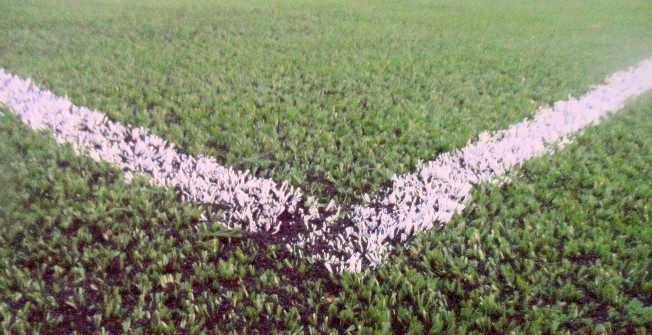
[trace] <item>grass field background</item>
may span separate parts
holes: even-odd
[[[511,185],[482,187],[473,193],[475,202],[443,229],[419,235],[408,247],[398,249],[385,266],[370,275],[329,276],[322,267],[289,255],[281,245],[262,245],[255,240],[219,229],[219,224],[199,224],[200,211],[178,202],[174,192],[151,187],[143,179],[126,185],[120,171],[73,154],[70,148],[58,146],[49,135],[33,133],[11,116],[0,117],[0,180],[4,184],[0,204],[0,325],[4,332],[81,333],[103,329],[111,333],[165,333],[211,331],[234,334],[279,332],[298,333],[452,333],[591,333],[644,334],[652,328],[651,220],[652,181],[652,124],[648,116],[652,110],[652,98],[649,94],[618,115],[589,130],[574,143],[553,157],[532,160],[517,172]]]
[[[443,152],[462,145],[482,131],[502,128],[531,114],[539,107],[586,91],[608,74],[632,65],[652,54],[652,4],[646,1],[536,1],[524,3],[506,1],[308,2],[255,1],[251,2],[175,1],[110,1],[49,1],[0,4],[4,16],[0,26],[0,67],[29,78],[60,95],[68,94],[75,103],[103,111],[116,120],[148,128],[194,154],[207,154],[234,168],[253,170],[256,175],[286,180],[323,199],[336,195],[340,200],[360,199],[362,192],[376,192],[392,174],[411,172],[419,160],[431,160]]]
[[[50,135],[33,132],[8,113],[0,119],[0,333],[84,333],[105,331],[111,333],[338,333],[593,333],[642,334],[652,332],[652,231],[650,221],[652,198],[652,96],[647,94],[613,117],[588,130],[556,155],[532,160],[512,175],[512,184],[481,186],[472,193],[474,201],[444,229],[421,234],[407,246],[399,247],[383,267],[367,275],[330,276],[323,267],[289,254],[281,245],[265,245],[254,237],[221,229],[219,223],[200,223],[200,209],[179,202],[173,191],[149,186],[143,178],[126,184],[120,171],[57,145]],[[586,91],[606,76],[652,55],[652,4],[645,1],[561,2],[380,2],[372,4],[329,2],[175,3],[171,1],[155,2],[0,2],[0,66],[61,95],[68,94],[75,103],[107,112],[113,119],[146,127],[194,154],[208,154],[231,166],[254,169],[258,175],[291,182],[319,196],[358,199],[360,191],[375,191],[394,173],[409,172],[418,159],[429,160],[487,129],[498,129],[532,114],[537,107]]]

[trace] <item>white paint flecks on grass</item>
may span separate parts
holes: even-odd
[[[323,262],[332,271],[359,271],[381,264],[396,243],[403,243],[417,232],[439,226],[449,221],[454,213],[462,210],[474,185],[496,179],[528,159],[550,153],[556,145],[563,144],[571,134],[599,120],[607,114],[619,110],[627,100],[652,88],[652,59],[641,62],[638,67],[614,74],[606,82],[580,98],[557,102],[552,108],[542,108],[532,120],[526,120],[501,131],[481,134],[478,140],[461,149],[443,154],[434,161],[420,164],[416,173],[394,176],[392,187],[373,199],[366,196],[363,205],[338,205],[332,201],[324,208],[318,206],[313,198],[304,199],[300,190],[267,179],[257,178],[220,165],[212,158],[202,157],[196,158],[182,153],[172,145],[140,128],[130,128],[109,120],[102,113],[75,106],[69,100],[39,89],[31,83],[0,70],[0,101],[8,105],[26,123],[36,129],[49,129],[60,143],[72,143],[77,152],[88,154],[96,160],[110,161],[123,169],[128,177],[138,174],[148,175],[154,184],[176,188],[185,200],[212,205],[225,211],[221,218],[229,227],[241,227],[250,231],[274,234],[286,227],[300,224],[302,229],[288,229],[297,234],[288,240],[288,247],[303,255]]]

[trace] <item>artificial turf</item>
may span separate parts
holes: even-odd
[[[70,97],[74,103],[104,111],[115,120],[147,128],[196,155],[203,154],[215,157],[222,163],[279,181],[287,180],[327,203],[333,196],[341,201],[360,200],[365,192],[377,193],[394,173],[411,173],[419,160],[430,161],[443,152],[460,147],[484,130],[500,129],[534,113],[537,107],[581,94],[613,72],[630,66],[652,54],[652,4],[648,1],[422,1],[381,2],[335,1],[320,2],[252,1],[138,1],[45,1],[0,2],[0,66],[24,78],[32,78],[42,87]]]
[[[262,239],[236,231],[221,230],[218,223],[200,223],[199,210],[179,202],[173,191],[149,186],[143,178],[126,185],[119,171],[85,157],[76,157],[69,147],[56,145],[50,135],[31,132],[11,115],[0,117],[0,180],[4,183],[0,199],[0,329],[5,333],[159,333],[411,333],[586,333],[643,334],[652,331],[652,234],[650,212],[652,201],[652,123],[648,117],[652,107],[652,95],[648,94],[598,126],[587,129],[575,142],[552,156],[532,160],[511,175],[511,184],[481,186],[473,192],[473,203],[444,228],[423,233],[388,259],[387,264],[368,274],[328,275],[321,266],[289,254],[281,245],[265,245]]]
[[[200,210],[179,202],[173,191],[149,186],[143,178],[127,184],[117,169],[74,155],[69,147],[56,145],[50,135],[34,133],[10,115],[0,116],[0,333],[73,333],[346,333],[641,333],[652,332],[651,220],[652,181],[652,97],[648,94],[553,156],[532,160],[511,176],[512,184],[482,186],[473,192],[474,202],[443,229],[424,233],[394,253],[385,266],[370,274],[331,276],[318,264],[311,264],[260,236],[222,229],[218,222],[200,222]],[[216,156],[222,163],[299,186],[322,199],[357,200],[363,192],[377,192],[393,173],[411,172],[417,160],[429,160],[488,129],[500,129],[531,114],[540,106],[584,92],[611,73],[652,55],[652,4],[646,1],[518,1],[292,2],[122,1],[84,1],[0,2],[0,66],[80,104],[102,110],[115,120],[146,127],[192,153]]]

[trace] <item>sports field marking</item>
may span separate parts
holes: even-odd
[[[602,84],[578,99],[557,102],[553,107],[540,109],[534,118],[515,124],[504,130],[481,134],[478,139],[461,149],[442,154],[434,161],[420,164],[416,172],[393,177],[392,187],[372,199],[366,194],[364,204],[337,204],[332,201],[325,207],[319,206],[312,197],[305,197],[299,189],[292,188],[287,182],[280,184],[220,165],[213,158],[201,156],[195,158],[180,151],[173,145],[141,128],[133,128],[107,119],[105,114],[73,105],[67,97],[59,97],[0,69],[0,102],[5,104],[33,129],[49,129],[59,143],[70,143],[77,153],[88,155],[97,161],[108,161],[123,169],[128,180],[137,174],[147,175],[153,184],[175,188],[185,200],[223,210],[220,220],[230,227],[240,227],[252,232],[262,232],[278,237],[299,254],[324,262],[328,270],[360,272],[368,266],[376,266],[382,263],[395,244],[405,242],[418,231],[442,225],[464,208],[473,185],[494,180],[529,159],[549,153],[568,140],[568,136],[622,108],[627,100],[652,88],[652,58],[642,62],[635,68],[613,74]]]

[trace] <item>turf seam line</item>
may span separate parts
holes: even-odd
[[[365,194],[363,204],[335,204],[333,200],[325,207],[320,207],[312,196],[304,197],[303,193],[286,182],[279,184],[270,179],[253,177],[249,173],[222,166],[213,158],[202,156],[195,158],[142,128],[134,128],[109,120],[103,113],[76,106],[66,97],[59,97],[0,69],[0,100],[24,122],[35,129],[51,131],[59,143],[70,143],[78,154],[88,155],[97,161],[109,161],[124,171],[127,180],[138,174],[147,175],[153,184],[176,189],[183,201],[212,206],[211,211],[221,213],[217,218],[231,228],[237,227],[252,232],[283,236],[280,240],[299,254],[323,262],[329,270],[359,272],[382,264],[395,243],[404,243],[417,232],[445,224],[468,203],[470,191],[474,185],[493,180],[529,159],[552,152],[555,146],[568,141],[568,136],[620,109],[627,100],[652,88],[652,58],[642,62],[635,68],[613,74],[605,82],[579,98],[556,102],[553,107],[540,109],[533,119],[515,124],[504,130],[482,133],[477,140],[461,149],[442,154],[434,161],[419,164],[417,172],[393,177],[393,186],[372,198]]]

